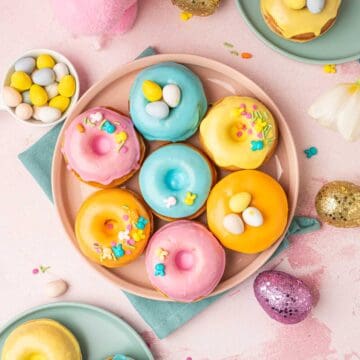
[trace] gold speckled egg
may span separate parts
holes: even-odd
[[[316,211],[322,221],[337,227],[360,227],[360,186],[354,184],[350,182],[342,181],[335,181],[326,184],[321,188],[316,197],[315,202]]]
[[[172,0],[172,3],[177,6],[182,10],[198,16],[207,16],[213,14],[216,9],[219,5],[221,0]]]

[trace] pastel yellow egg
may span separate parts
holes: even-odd
[[[10,86],[20,91],[24,91],[29,89],[32,85],[32,81],[29,75],[26,73],[22,71],[15,71],[11,76],[10,82]]]
[[[150,102],[152,102],[159,101],[162,97],[162,91],[161,87],[158,84],[154,82],[149,80],[145,80],[142,85],[142,89],[144,97]]]
[[[74,95],[76,87],[76,83],[74,77],[71,75],[67,75],[63,77],[59,83],[58,87],[58,91],[60,95],[67,97],[71,97]]]
[[[64,112],[68,107],[70,103],[70,99],[67,97],[60,95],[59,95],[52,98],[49,103],[49,106],[52,107],[59,109],[62,112]]]
[[[240,213],[244,211],[249,205],[251,201],[252,198],[250,193],[246,192],[241,192],[232,196],[229,201],[229,206],[231,210],[235,213]]]
[[[305,7],[306,5],[306,0],[284,0],[285,5],[290,8],[295,10],[299,10]]]
[[[53,68],[56,62],[55,61],[50,55],[46,54],[42,54],[37,58],[36,63],[36,65],[38,69],[47,68]]]
[[[42,87],[36,84],[35,84],[31,86],[30,91],[30,99],[33,105],[38,106],[42,106],[46,104],[48,100],[48,96],[46,90]]]

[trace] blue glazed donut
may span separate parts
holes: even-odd
[[[148,140],[159,140],[175,142],[185,140],[192,136],[197,130],[200,122],[204,116],[207,110],[207,101],[201,81],[191,70],[180,64],[169,62],[152,65],[138,74],[131,89],[130,96],[130,114],[135,126],[142,135]],[[180,88],[181,94],[180,102],[176,107],[171,108],[167,117],[160,119],[150,115],[145,108],[150,103],[145,97],[142,90],[143,82],[149,80],[157,84],[162,88],[169,84],[175,84]]]
[[[140,171],[139,180],[140,189],[143,197],[146,202],[158,216],[168,220],[186,218],[190,219],[199,216],[204,209],[206,201],[216,176],[214,168],[207,158],[200,151],[193,147],[185,144],[170,144],[161,147],[151,154],[145,161]]]

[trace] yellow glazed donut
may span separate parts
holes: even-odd
[[[4,344],[1,356],[1,360],[77,360],[81,360],[82,358],[80,347],[74,335],[69,330],[59,323],[53,320],[47,319],[39,319],[26,322],[18,327],[9,335]]]
[[[265,21],[272,31],[284,38],[292,41],[303,42],[313,40],[327,31],[334,25],[337,17],[339,8],[341,4],[341,0],[265,0],[261,0],[261,12]]]
[[[128,264],[138,258],[142,253],[146,246],[152,230],[152,216],[146,207],[136,194],[128,190],[122,189],[109,189],[99,191],[93,194],[87,199],[83,203],[77,215],[75,223],[75,230],[76,236],[80,249],[86,257],[95,262],[106,267],[113,268]]]
[[[200,126],[200,140],[206,152],[219,167],[225,168],[230,170],[247,169],[254,169],[262,165],[272,154],[275,149],[277,142],[277,128],[276,123],[270,111],[260,102],[254,98],[237,96],[230,96],[222,99],[215,103],[202,122]]]
[[[270,176],[260,171],[254,170],[244,170],[232,173],[228,175],[215,185],[210,194],[207,204],[207,219],[208,225],[213,234],[217,237],[224,247],[243,253],[257,253],[262,251],[269,247],[280,238],[284,231],[288,220],[288,204],[286,195],[281,185]]]

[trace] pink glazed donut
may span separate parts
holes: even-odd
[[[110,188],[120,185],[134,175],[137,170],[139,169],[145,153],[145,146],[143,140],[137,133],[130,118],[116,112],[103,107],[95,107],[88,110],[74,118],[64,132],[64,137],[62,150],[68,169],[72,171],[79,179],[91,185],[103,188]]]
[[[214,236],[202,224],[192,221],[184,220],[180,220],[166,225],[158,230],[152,237],[149,243],[146,254],[146,267],[149,278],[153,286],[171,299],[182,302],[190,302],[198,300],[208,295],[213,291],[220,281],[223,275],[225,267],[225,251]]]

